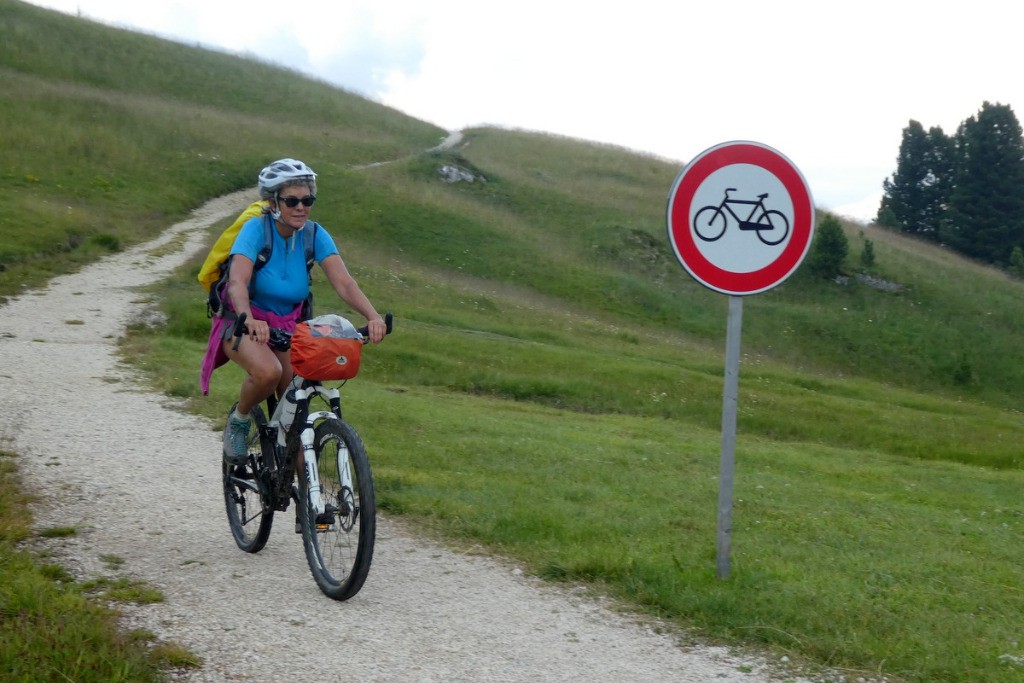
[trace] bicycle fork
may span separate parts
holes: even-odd
[[[321,494],[317,460],[315,451],[313,421],[315,416],[311,415],[300,436],[304,457],[304,467],[310,506],[315,516],[321,514],[326,510]]]
[[[295,393],[296,403],[301,406],[299,414],[305,417],[303,428],[299,436],[303,453],[304,475],[306,479],[309,506],[314,515],[322,515],[326,510],[326,505],[323,499],[319,477],[319,466],[316,449],[314,424],[322,420],[340,420],[338,412],[338,390],[334,388],[325,388],[318,384],[304,388],[298,388]],[[348,464],[347,452],[342,452],[343,444],[339,442],[336,465],[343,492],[352,489],[352,479]],[[331,404],[333,410],[309,412],[309,399],[312,394],[317,394]],[[340,498],[335,504],[340,504],[344,496],[339,491]],[[331,466],[329,462],[324,466]]]
[[[320,411],[309,415],[305,427],[300,435],[304,457],[304,467],[310,506],[317,515],[325,512],[325,501],[323,500],[319,478],[319,469],[314,441],[315,437],[313,425],[318,420],[324,420],[339,419],[335,413],[328,411]],[[347,455],[347,446],[341,441],[338,445],[337,461],[336,465],[341,486],[341,492],[351,491],[353,486],[352,476]]]

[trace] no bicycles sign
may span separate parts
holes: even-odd
[[[733,142],[717,145],[700,154],[681,171],[670,192],[667,213],[668,237],[681,264],[699,282],[712,289],[729,295],[718,510],[717,571],[720,578],[728,578],[730,571],[732,511],[742,304],[742,296],[762,292],[779,284],[795,271],[808,251],[813,234],[814,210],[809,188],[797,168],[778,151],[756,142]]]
[[[761,143],[740,141],[720,144],[701,153],[684,168],[675,180],[668,201],[667,219],[669,240],[681,264],[699,283],[722,293],[739,296],[762,292],[779,284],[795,271],[808,251],[813,234],[814,208],[809,189],[800,171],[781,153]]]

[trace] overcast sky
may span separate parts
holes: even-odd
[[[734,0],[730,2],[673,0],[590,1],[564,0],[499,2],[455,0],[307,0],[295,3],[261,0],[32,0],[34,4],[181,41],[255,56],[310,74],[450,130],[486,124],[546,132],[619,145],[684,163],[707,148],[732,140],[753,140],[777,149],[801,169],[817,206],[865,220],[876,212],[883,180],[894,172],[902,132],[911,119],[951,134],[986,101],[1009,105],[1020,119],[1024,102],[1018,11],[1013,2],[986,0],[953,3],[946,0],[854,0],[838,3],[803,0]]]

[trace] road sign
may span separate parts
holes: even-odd
[[[718,511],[717,568],[719,578],[729,578],[730,571],[733,487],[742,305],[742,296],[766,291],[784,281],[800,265],[810,246],[814,227],[814,208],[809,189],[801,173],[785,156],[768,146],[754,142],[739,141],[720,144],[701,153],[682,170],[672,187],[667,208],[668,238],[680,263],[698,282],[729,297]]]
[[[802,261],[810,246],[814,227],[814,207],[809,188],[800,171],[780,152],[757,142],[738,141],[719,144],[701,153],[682,170],[674,182],[668,201],[667,219],[669,240],[681,264],[699,283],[722,293],[739,296],[760,293],[779,284],[792,274]]]

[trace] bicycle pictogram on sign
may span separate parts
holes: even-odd
[[[706,242],[714,242],[724,235],[730,222],[730,216],[740,230],[756,232],[760,241],[767,245],[772,246],[780,244],[789,235],[789,220],[782,211],[766,209],[764,202],[768,197],[768,193],[759,194],[756,200],[730,198],[730,192],[736,192],[738,188],[727,188],[724,192],[724,197],[718,205],[708,205],[701,208],[694,217],[693,228],[696,235]],[[745,218],[740,216],[733,207],[747,207],[751,207]]]

